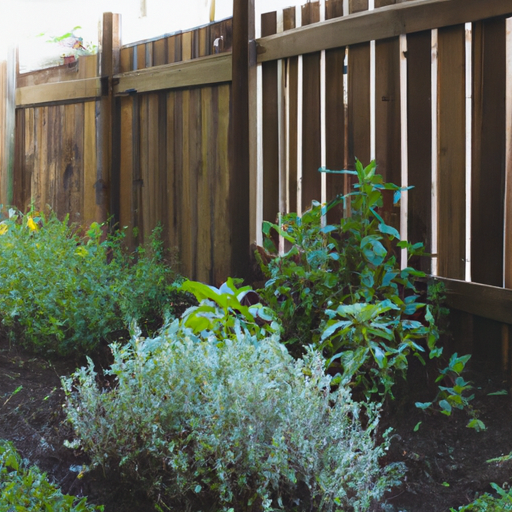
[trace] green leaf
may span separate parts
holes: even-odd
[[[450,404],[447,400],[442,400],[439,402],[439,406],[440,406],[442,410],[441,412],[446,415],[450,416],[452,411],[452,407]]]
[[[485,430],[486,430],[486,426],[485,425],[482,421],[475,418],[476,419],[473,419],[468,423],[466,427],[469,428],[475,429],[478,432]]]
[[[400,233],[394,228],[393,227],[383,223],[380,223],[378,227],[379,231],[384,234],[390,235],[399,240],[400,238]]]
[[[419,422],[418,422],[415,426],[413,430],[415,432],[419,431],[420,426],[422,423],[422,421],[421,421]]]
[[[424,403],[420,402],[417,402],[416,401],[415,406],[420,409],[425,410],[432,406],[432,402],[428,402]]]
[[[385,353],[380,347],[376,346],[373,349],[374,358],[377,363],[379,366],[379,368],[383,369],[387,368],[388,364],[387,363],[387,358]]]
[[[327,327],[323,332],[321,338],[322,341],[330,337],[337,331],[340,329],[343,329],[352,324],[352,322],[348,321],[337,321]]]
[[[508,395],[508,392],[505,390],[501,390],[499,391],[490,393],[489,392],[487,396],[499,396]]]

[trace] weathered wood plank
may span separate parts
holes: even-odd
[[[512,324],[512,290],[481,284],[446,278],[436,277],[436,279],[444,283],[446,288],[446,295],[448,307],[452,308],[485,318],[508,324]]]
[[[345,95],[344,86],[345,48],[326,51],[326,160],[326,168],[333,170],[345,169],[345,116],[346,118],[344,95]],[[327,194],[327,202],[339,195],[345,193],[345,177],[341,175],[330,174],[326,175]],[[332,11],[327,13],[328,16],[341,16],[343,1],[331,1],[326,4],[326,9],[329,5]],[[337,222],[343,214],[342,204],[328,213],[328,223]],[[336,4],[340,5],[336,10]]]
[[[302,135],[302,207],[303,211],[310,208],[312,200],[321,201],[321,177],[318,169],[321,163],[321,136],[320,113],[320,53],[309,53],[303,56],[303,87],[302,118],[303,122]],[[307,25],[318,22],[320,18],[320,2],[311,2],[302,7],[302,25]]]
[[[465,26],[461,26],[439,29],[438,110],[438,180],[439,202],[438,241],[439,263],[438,272],[440,276],[461,279],[465,279],[465,217],[465,145],[466,141],[465,130]]]
[[[408,35],[408,82],[407,86],[408,94],[408,161],[409,185],[414,186],[413,190],[409,192],[408,218],[409,238],[412,243],[423,242],[427,253],[431,253],[431,195],[432,173],[431,167],[432,159],[431,69],[431,31]],[[431,259],[426,257],[414,262],[414,266],[426,272],[430,272],[431,264]]]
[[[288,212],[297,212],[297,162],[298,142],[297,137],[298,103],[298,57],[292,57],[287,60],[286,74],[287,94],[287,104],[288,140],[287,144],[288,148],[288,161],[287,165],[288,169]],[[296,7],[291,7],[283,10],[283,27],[285,31],[295,28],[296,24],[295,16],[296,14]]]
[[[176,170],[181,174],[181,207],[179,212],[180,248],[181,270],[184,276],[192,278],[193,272],[192,237],[196,237],[192,230],[196,227],[192,225],[191,183],[190,166],[190,90],[183,90],[181,97],[182,106],[181,129],[183,136],[180,146],[177,146],[177,150],[181,155],[182,166]]]
[[[249,59],[250,52],[252,61],[255,56],[249,50],[249,41],[254,40],[254,0],[233,0],[233,67],[232,100],[231,109],[233,133],[233,150],[231,163],[233,171],[230,175],[229,214],[229,222],[231,230],[231,247],[236,259],[232,259],[232,271],[235,277],[242,277],[248,274],[248,259],[243,256],[248,254],[251,241],[250,237],[251,231],[249,206],[250,200],[249,153],[249,73],[253,66]]]
[[[201,91],[199,88],[193,88],[189,91],[188,128],[188,132],[183,132],[188,139],[188,165],[184,168],[184,172],[188,175],[189,193],[189,200],[190,222],[188,226],[190,233],[190,252],[191,278],[197,280],[199,271],[198,264],[199,259],[198,252],[198,237],[200,230],[199,226],[200,220],[200,206],[198,202],[198,183],[202,157],[200,145],[201,141],[201,107],[200,103]]]
[[[112,94],[112,78],[119,70],[120,28],[120,15],[104,12],[103,19],[101,65],[102,78],[106,81],[106,94],[102,96],[98,104],[99,108],[97,123],[96,139],[97,161],[97,180],[95,186],[96,192],[97,222],[106,222],[108,215],[108,210],[111,205],[111,183],[112,173],[120,170],[113,168],[113,154],[119,149],[113,147],[114,105]],[[119,176],[114,176],[114,182],[119,183]]]
[[[195,149],[197,166],[196,177],[197,182],[196,189],[197,232],[196,241],[196,279],[205,282],[211,282],[212,256],[212,209],[211,184],[212,180],[210,176],[215,168],[210,158],[210,154],[212,147],[212,141],[214,134],[212,128],[212,87],[204,87],[197,90],[196,100],[197,104],[195,115],[197,119],[196,129],[197,133],[197,145]],[[196,50],[198,58],[209,54],[209,29],[206,27],[199,30]]]
[[[498,286],[503,285],[503,256],[505,151],[506,42],[505,19],[498,19],[473,24],[473,108],[472,165],[471,242],[471,276],[473,281]]]
[[[376,108],[375,115],[375,155],[379,174],[382,174],[385,180],[397,184],[401,184],[401,143],[400,92],[400,63],[399,42],[398,38],[376,41],[375,48],[375,104]],[[375,7],[380,7],[378,2]]]
[[[212,186],[215,181],[214,177],[215,166],[214,162],[215,140],[213,105],[213,87],[205,87],[200,92],[200,135],[198,151],[199,161],[197,177],[197,191],[198,229],[197,243],[198,247],[196,278],[204,282],[212,282],[212,245],[214,241],[213,232],[214,228],[213,221],[214,220]]]
[[[98,99],[101,95],[101,82],[100,78],[88,78],[86,79],[76,80],[58,83],[54,83],[23,87],[16,89],[16,107],[22,107],[40,105],[46,103]]]
[[[84,140],[83,183],[82,188],[84,196],[83,203],[83,219],[86,224],[92,223],[96,217],[96,202],[95,193],[96,171],[96,102],[88,102],[84,104]]]
[[[167,89],[212,84],[231,81],[232,77],[231,64],[231,54],[219,54],[196,59],[153,67],[143,70],[115,76],[116,84],[113,92],[117,95],[146,92]]]
[[[302,27],[295,30],[258,39],[258,62],[261,62],[319,51],[325,49],[335,48],[427,30],[455,25],[500,16],[512,14],[512,6],[509,0],[427,0],[415,0],[377,9],[373,11],[361,12],[308,27]],[[353,0],[352,14],[367,4],[367,0]]]
[[[122,48],[120,51],[120,72],[124,73],[129,72],[133,70],[133,48]]]
[[[269,62],[262,65],[262,104],[263,116],[262,120],[263,140],[263,220],[276,222],[279,209],[279,154],[278,95],[282,92],[278,88],[278,62]],[[270,12],[262,15],[261,20],[262,35],[276,34],[277,26],[277,12]]]
[[[214,262],[213,269],[213,281],[217,286],[226,281],[233,271],[233,265],[232,260],[234,252],[231,231],[231,225],[226,218],[226,211],[229,215],[229,201],[234,184],[230,176],[241,171],[235,167],[232,154],[233,152],[234,134],[232,119],[229,115],[231,104],[232,90],[229,84],[214,87],[212,99],[215,116],[215,186],[212,190],[213,198],[214,222],[213,254]],[[245,247],[246,252],[249,247]]]
[[[179,246],[178,218],[179,218],[178,202],[180,195],[177,184],[177,168],[175,162],[176,146],[176,140],[178,136],[176,132],[175,117],[175,104],[176,92],[168,92],[166,96],[166,142],[165,146],[166,150],[166,187],[167,217],[165,220],[165,230],[167,234],[168,246],[174,256],[178,256]]]
[[[353,168],[356,157],[366,166],[370,160],[370,48],[368,43],[363,44],[351,46],[348,50],[348,160],[347,164],[349,168]]]

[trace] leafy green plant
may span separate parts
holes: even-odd
[[[424,246],[420,243],[413,244],[400,239],[399,231],[385,222],[380,212],[383,205],[383,192],[392,194],[394,202],[398,202],[404,189],[384,181],[376,172],[375,161],[365,168],[358,160],[355,171],[320,171],[345,173],[358,177],[352,193],[339,197],[324,207],[315,202],[300,218],[296,213],[284,216],[280,225],[264,222],[265,250],[275,254],[272,238],[274,230],[292,246],[285,254],[274,256],[267,265],[260,261],[268,280],[261,294],[282,321],[284,329],[283,339],[297,356],[310,343],[323,351],[332,367],[339,369],[341,382],[361,387],[368,397],[376,392],[390,394],[397,372],[405,373],[410,355],[414,355],[424,362],[423,354],[428,352],[430,358],[438,357],[443,350],[437,346],[438,335],[435,320],[429,307],[421,298],[415,284],[417,279],[424,278],[425,274],[411,267],[401,268],[396,253],[405,248],[409,257],[422,254]],[[330,209],[343,201],[350,201],[351,215],[340,220],[339,224],[324,225],[325,216]]]
[[[461,374],[464,370],[467,363],[471,357],[470,355],[459,356],[455,352],[451,357],[447,367],[440,370],[440,375],[436,378],[436,383],[442,382],[446,385],[439,385],[439,391],[437,396],[434,401],[424,403],[418,402],[414,405],[421,409],[433,409],[435,404],[437,404],[441,413],[450,416],[453,409],[464,409],[470,414],[471,418],[467,425],[468,428],[472,428],[479,432],[486,429],[485,425],[478,417],[478,413],[473,408],[470,403],[474,398],[474,394],[468,395],[473,389],[472,384],[464,379]]]
[[[104,511],[102,506],[87,505],[87,498],[78,498],[69,495],[65,495],[54,485],[50,483],[45,473],[41,473],[36,466],[27,468],[12,444],[5,441],[0,441],[0,512],[23,511],[70,512],[83,512]]]
[[[150,494],[162,508],[252,511],[259,510],[319,511],[368,510],[372,502],[381,501],[385,490],[398,483],[403,473],[403,466],[394,464],[382,467],[379,463],[389,444],[389,432],[384,433],[382,445],[376,441],[379,405],[354,403],[346,387],[330,390],[330,377],[325,374],[323,357],[311,350],[296,362],[275,338],[261,339],[247,333],[205,340],[176,320],[152,340],[135,336],[128,346],[113,345],[114,362],[110,371],[117,383],[107,392],[99,388],[92,362],[63,381],[67,401],[66,412],[77,436],[71,447],[81,447],[90,455],[93,465],[101,465],[108,471],[120,471],[126,479]]]
[[[235,337],[242,332],[263,338],[269,334],[279,332],[280,328],[271,309],[263,306],[258,301],[259,297],[250,286],[237,288],[238,280],[230,278],[218,289],[200,282],[186,281],[179,287],[183,291],[193,294],[200,305],[192,306],[183,313],[182,320],[184,325],[192,330],[196,335],[200,335],[206,339],[212,336],[222,339]]]
[[[496,491],[497,495],[492,495],[488,493],[485,493],[475,499],[472,503],[458,508],[459,509],[450,508],[450,512],[512,512],[512,489],[507,490],[494,483],[491,483],[492,488]]]
[[[67,217],[61,222],[52,212],[48,217],[35,211],[24,214],[11,209],[9,218],[0,223],[0,278],[2,282],[0,301],[1,327],[12,341],[35,351],[43,351],[47,354],[89,353],[101,341],[124,329],[131,319],[141,322],[148,316],[162,317],[177,292],[170,287],[176,276],[168,266],[151,253],[142,253],[136,262],[122,251],[122,233],[105,239],[103,227],[94,222],[83,236],[79,236],[79,230],[69,224]]]

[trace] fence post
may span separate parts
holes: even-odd
[[[251,219],[254,214],[249,208],[250,196],[250,173],[249,106],[250,102],[249,79],[249,74],[256,66],[256,60],[254,38],[254,0],[233,0],[233,38],[232,61],[232,80],[233,144],[232,148],[233,168],[233,175],[230,187],[230,208],[232,247],[234,259],[232,267],[237,276],[247,276],[249,270],[248,261],[250,242]]]
[[[118,196],[118,191],[113,188],[119,184],[113,169],[113,156],[118,150],[112,146],[115,139],[113,132],[115,113],[115,105],[112,86],[113,77],[119,70],[120,45],[121,41],[120,32],[120,14],[104,13],[101,35],[100,74],[102,81],[102,97],[97,103],[96,145],[97,149],[97,173],[95,185],[96,205],[96,221],[105,222],[109,214],[115,214],[115,202],[114,198]]]

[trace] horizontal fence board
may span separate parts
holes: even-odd
[[[56,102],[84,100],[91,100],[99,98],[102,92],[101,79],[97,77],[95,78],[89,78],[58,83],[52,83],[23,87],[16,89],[16,107],[24,107]]]
[[[366,11],[299,28],[282,33],[257,39],[258,62],[262,62],[309,53],[317,51],[388,38],[400,35],[438,28],[500,16],[512,14],[512,3],[508,0],[416,0],[380,8],[372,11]]]
[[[157,66],[142,70],[120,74],[113,77],[117,82],[114,87],[114,94],[118,95],[147,92],[175,88],[205,85],[232,81],[231,53],[209,56],[187,61]]]
[[[512,290],[493,286],[440,277],[434,277],[445,284],[446,302],[448,307],[502,323],[512,324]]]

